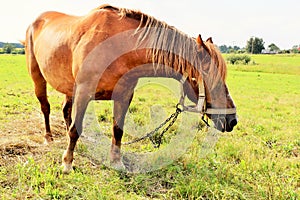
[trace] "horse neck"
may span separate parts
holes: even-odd
[[[152,48],[150,55],[148,51],[148,54],[146,59],[148,63],[152,63],[152,69],[157,76],[167,77],[171,77],[177,79],[179,82],[182,77],[184,77],[190,80],[194,80],[201,76],[200,72],[195,65],[191,64],[188,60],[182,58],[181,56],[164,51],[160,51],[154,50]]]
[[[200,61],[199,58],[198,59],[196,55],[187,54],[186,52],[182,52],[174,53],[174,51],[167,51],[163,50],[151,49],[151,50],[147,52],[147,58],[148,62],[153,63],[153,67],[155,71],[158,71],[165,72],[166,75],[171,74],[174,72],[181,75],[182,76],[179,77],[184,76],[191,80],[192,79],[197,79],[200,77],[202,77]],[[179,48],[181,47],[177,47],[175,48]]]
[[[183,74],[187,72],[192,76],[196,73],[189,73],[193,71],[191,66],[194,66],[195,71],[200,66],[199,61],[197,54],[197,44],[195,40],[187,35],[172,27],[151,17],[147,16],[148,18],[146,22],[142,25],[136,29],[135,34],[137,37],[136,47],[140,48],[141,47],[148,49],[147,54],[147,58],[150,62],[155,63],[166,66],[173,69],[179,73]]]

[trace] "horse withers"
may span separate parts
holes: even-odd
[[[195,39],[188,36],[169,25],[141,12],[122,8],[118,8],[107,5],[103,5],[93,10],[84,16],[73,16],[57,12],[46,12],[39,16],[27,29],[25,47],[27,64],[29,73],[34,83],[35,94],[40,103],[45,121],[45,143],[53,141],[49,121],[50,107],[47,97],[47,83],[66,96],[63,104],[63,113],[67,128],[69,143],[62,159],[65,174],[72,169],[73,154],[76,143],[82,132],[82,123],[88,103],[92,100],[114,100],[112,144],[110,152],[112,165],[123,168],[120,150],[125,116],[133,96],[134,89],[139,77],[170,77],[179,80],[182,75],[187,75],[188,87],[184,87],[188,95],[196,103],[203,93],[205,101],[202,106],[202,114],[205,114],[214,121],[216,128],[221,131],[232,131],[237,122],[235,107],[225,82],[226,72],[226,64],[220,53],[210,39],[203,41],[200,35]],[[204,88],[203,92],[199,90],[201,84]]]

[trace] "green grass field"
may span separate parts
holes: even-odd
[[[61,155],[65,148],[67,143],[61,112],[61,103],[64,96],[49,88],[49,99],[52,107],[51,120],[55,143],[50,146],[44,146],[42,135],[44,131],[43,121],[38,102],[34,95],[32,82],[27,72],[24,56],[12,56],[0,55],[0,62],[0,179],[0,192],[2,199],[257,199],[300,199],[300,55],[251,55],[251,65],[228,65],[228,74],[227,81],[231,94],[237,106],[239,122],[232,133],[220,133],[212,139],[218,139],[216,145],[212,145],[208,153],[203,154],[203,145],[205,145],[205,131],[199,131],[186,153],[167,166],[153,172],[132,174],[116,171],[90,158],[87,152],[88,147],[82,142],[78,143],[75,154],[75,170],[68,175],[61,174]],[[139,86],[129,111],[135,123],[147,130],[151,128],[145,126],[149,121],[149,106],[156,104],[167,110],[166,116],[173,112],[177,99],[175,95],[160,84],[145,84],[149,79],[143,79]],[[111,102],[101,102],[96,104],[96,112],[102,132],[109,136],[111,131],[111,125],[112,115]],[[153,149],[146,141],[140,145],[136,145],[131,148],[136,151],[152,151]],[[175,134],[177,124],[167,135]]]

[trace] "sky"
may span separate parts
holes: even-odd
[[[112,0],[11,0],[7,1],[1,0],[0,7],[0,42],[16,42],[25,39],[25,33],[28,26],[37,17],[43,12],[52,10],[63,12],[74,15],[84,15],[94,8],[107,3],[115,6],[136,9],[153,16],[160,20],[164,21],[191,36],[195,37],[200,33],[204,39],[212,37],[215,44],[220,45],[234,46],[245,47],[248,40],[252,37],[262,38],[265,43],[265,47],[274,42],[280,49],[289,49],[296,45],[300,45],[300,0],[226,0],[221,1],[211,0]]]

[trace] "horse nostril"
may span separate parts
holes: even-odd
[[[232,127],[233,128],[236,124],[237,126],[237,120],[236,119],[232,119],[229,124],[231,128]]]

